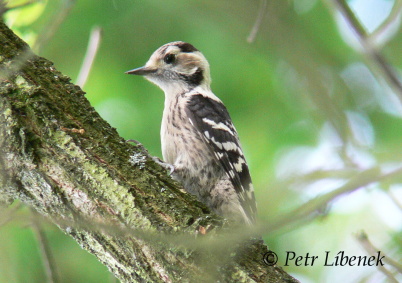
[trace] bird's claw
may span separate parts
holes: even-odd
[[[156,157],[152,157],[152,158],[154,161],[155,162],[161,166],[166,170],[169,171],[168,175],[171,176],[175,169],[174,165],[167,163],[161,160],[160,158]]]

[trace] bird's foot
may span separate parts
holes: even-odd
[[[154,161],[155,162],[161,166],[166,170],[169,171],[169,177],[173,173],[175,169],[174,165],[173,165],[169,163],[167,163],[161,160],[160,158],[153,156],[152,158]]]

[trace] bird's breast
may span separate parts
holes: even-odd
[[[201,167],[205,165],[206,160],[211,160],[209,155],[211,154],[200,133],[190,122],[185,109],[187,102],[186,97],[180,97],[165,101],[165,107],[163,115],[161,131],[162,153],[165,161],[176,166],[189,168],[194,167]]]

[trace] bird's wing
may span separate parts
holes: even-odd
[[[190,121],[203,137],[206,143],[224,169],[231,181],[239,198],[239,200],[248,218],[253,222],[255,221],[256,210],[256,206],[253,187],[250,176],[249,169],[241,148],[237,132],[233,125],[228,112],[226,108],[221,101],[199,94],[195,94],[190,97],[188,101],[186,111]]]

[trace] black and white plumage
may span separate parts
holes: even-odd
[[[163,114],[161,132],[162,152],[164,161],[174,166],[173,177],[182,183],[186,190],[195,195],[215,212],[225,217],[254,224],[256,215],[256,206],[253,187],[248,167],[236,131],[226,108],[219,98],[214,95],[210,89],[210,78],[209,65],[202,53],[189,43],[177,41],[166,44],[155,51],[145,66],[126,72],[129,74],[142,75],[160,87],[165,93],[165,105]]]

